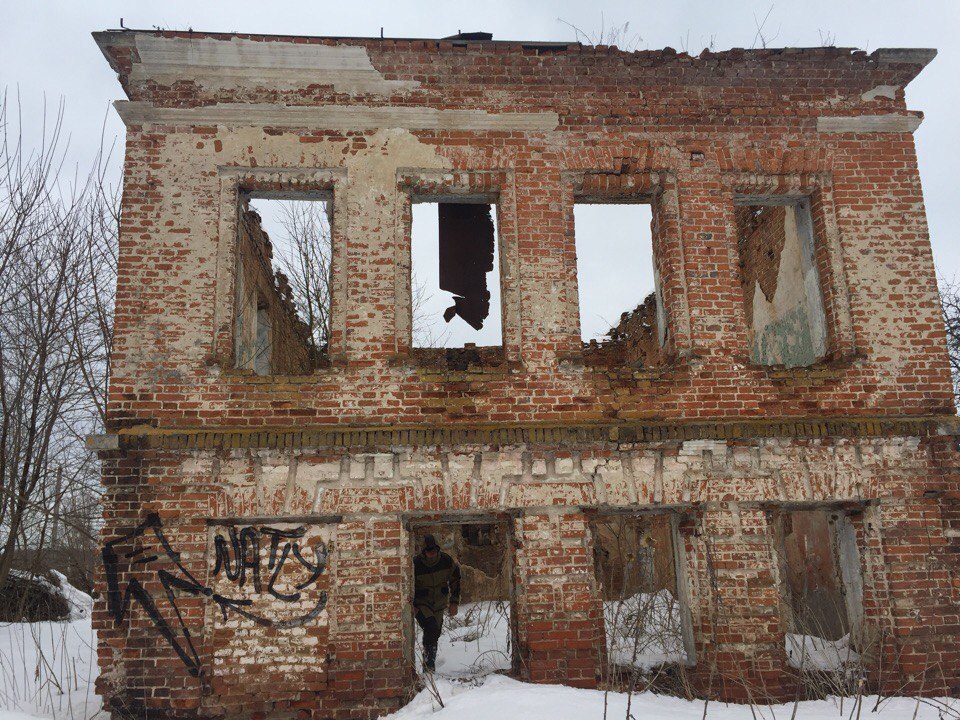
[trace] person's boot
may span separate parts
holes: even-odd
[[[437,645],[424,647],[424,667],[426,672],[435,672],[435,663],[437,651]]]

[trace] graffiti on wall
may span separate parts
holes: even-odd
[[[327,545],[320,540],[305,543],[306,527],[276,528],[264,526],[231,527],[214,535],[215,564],[211,576],[216,582],[215,588],[199,581],[182,563],[180,554],[165,536],[160,516],[153,512],[132,530],[106,543],[102,552],[107,588],[107,608],[117,625],[127,617],[131,604],[135,602],[144,610],[158,632],[177,654],[194,677],[202,674],[201,661],[183,614],[181,597],[206,597],[217,605],[224,619],[233,613],[264,627],[283,629],[302,626],[316,619],[327,605],[327,593],[320,591],[306,612],[301,612],[304,596],[317,584],[327,565]],[[297,614],[288,618],[276,618],[276,600],[297,607]],[[136,570],[137,566],[156,568],[157,598],[148,590],[154,578]],[[265,592],[274,600],[257,608],[256,598]],[[298,582],[289,579],[291,575],[304,578]]]

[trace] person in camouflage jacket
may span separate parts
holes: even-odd
[[[444,609],[452,616],[457,615],[460,598],[461,570],[457,562],[449,555],[441,550],[433,535],[425,535],[423,551],[414,558],[414,596],[412,601],[415,611],[415,618],[423,633],[424,657],[424,668],[430,672],[435,670],[437,648],[442,629]]]

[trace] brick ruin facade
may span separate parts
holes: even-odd
[[[515,635],[514,672],[527,680],[590,687],[607,682],[602,600],[613,584],[628,585],[598,526],[610,518],[630,518],[648,529],[631,541],[673,548],[652,581],[681,597],[688,680],[698,693],[726,699],[793,698],[799,681],[783,642],[837,595],[845,607],[834,620],[854,637],[873,690],[908,693],[960,692],[960,497],[955,410],[912,132],[922,119],[905,106],[904,88],[935,55],[926,50],[771,49],[687,54],[550,43],[494,42],[481,35],[438,40],[318,38],[111,30],[94,35],[129,98],[116,104],[127,128],[118,284],[107,435],[90,438],[104,462],[104,591],[95,612],[101,670],[98,688],[115,711],[165,717],[371,717],[402,704],[415,684],[410,604],[413,538],[426,527],[454,523],[492,526],[506,565],[477,570],[508,581]],[[250,193],[321,196],[331,203],[332,261],[329,345],[324,362],[308,365],[305,350],[258,370],[240,361],[237,314],[244,278],[243,198]],[[495,204],[504,325],[501,347],[449,350],[411,349],[410,202],[425,196]],[[656,297],[627,318],[636,341],[626,350],[583,347],[579,327],[573,204],[608,201],[651,204]],[[265,290],[261,309],[283,305]]]

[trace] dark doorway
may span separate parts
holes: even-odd
[[[459,563],[461,570],[461,600],[458,613],[455,617],[444,616],[436,664],[436,674],[453,678],[468,678],[513,670],[516,641],[513,611],[513,572],[510,529],[507,522],[486,518],[472,522],[427,521],[410,523],[411,559],[423,549],[425,535],[433,535],[443,551]],[[415,668],[422,671],[423,661],[421,634],[413,623]]]

